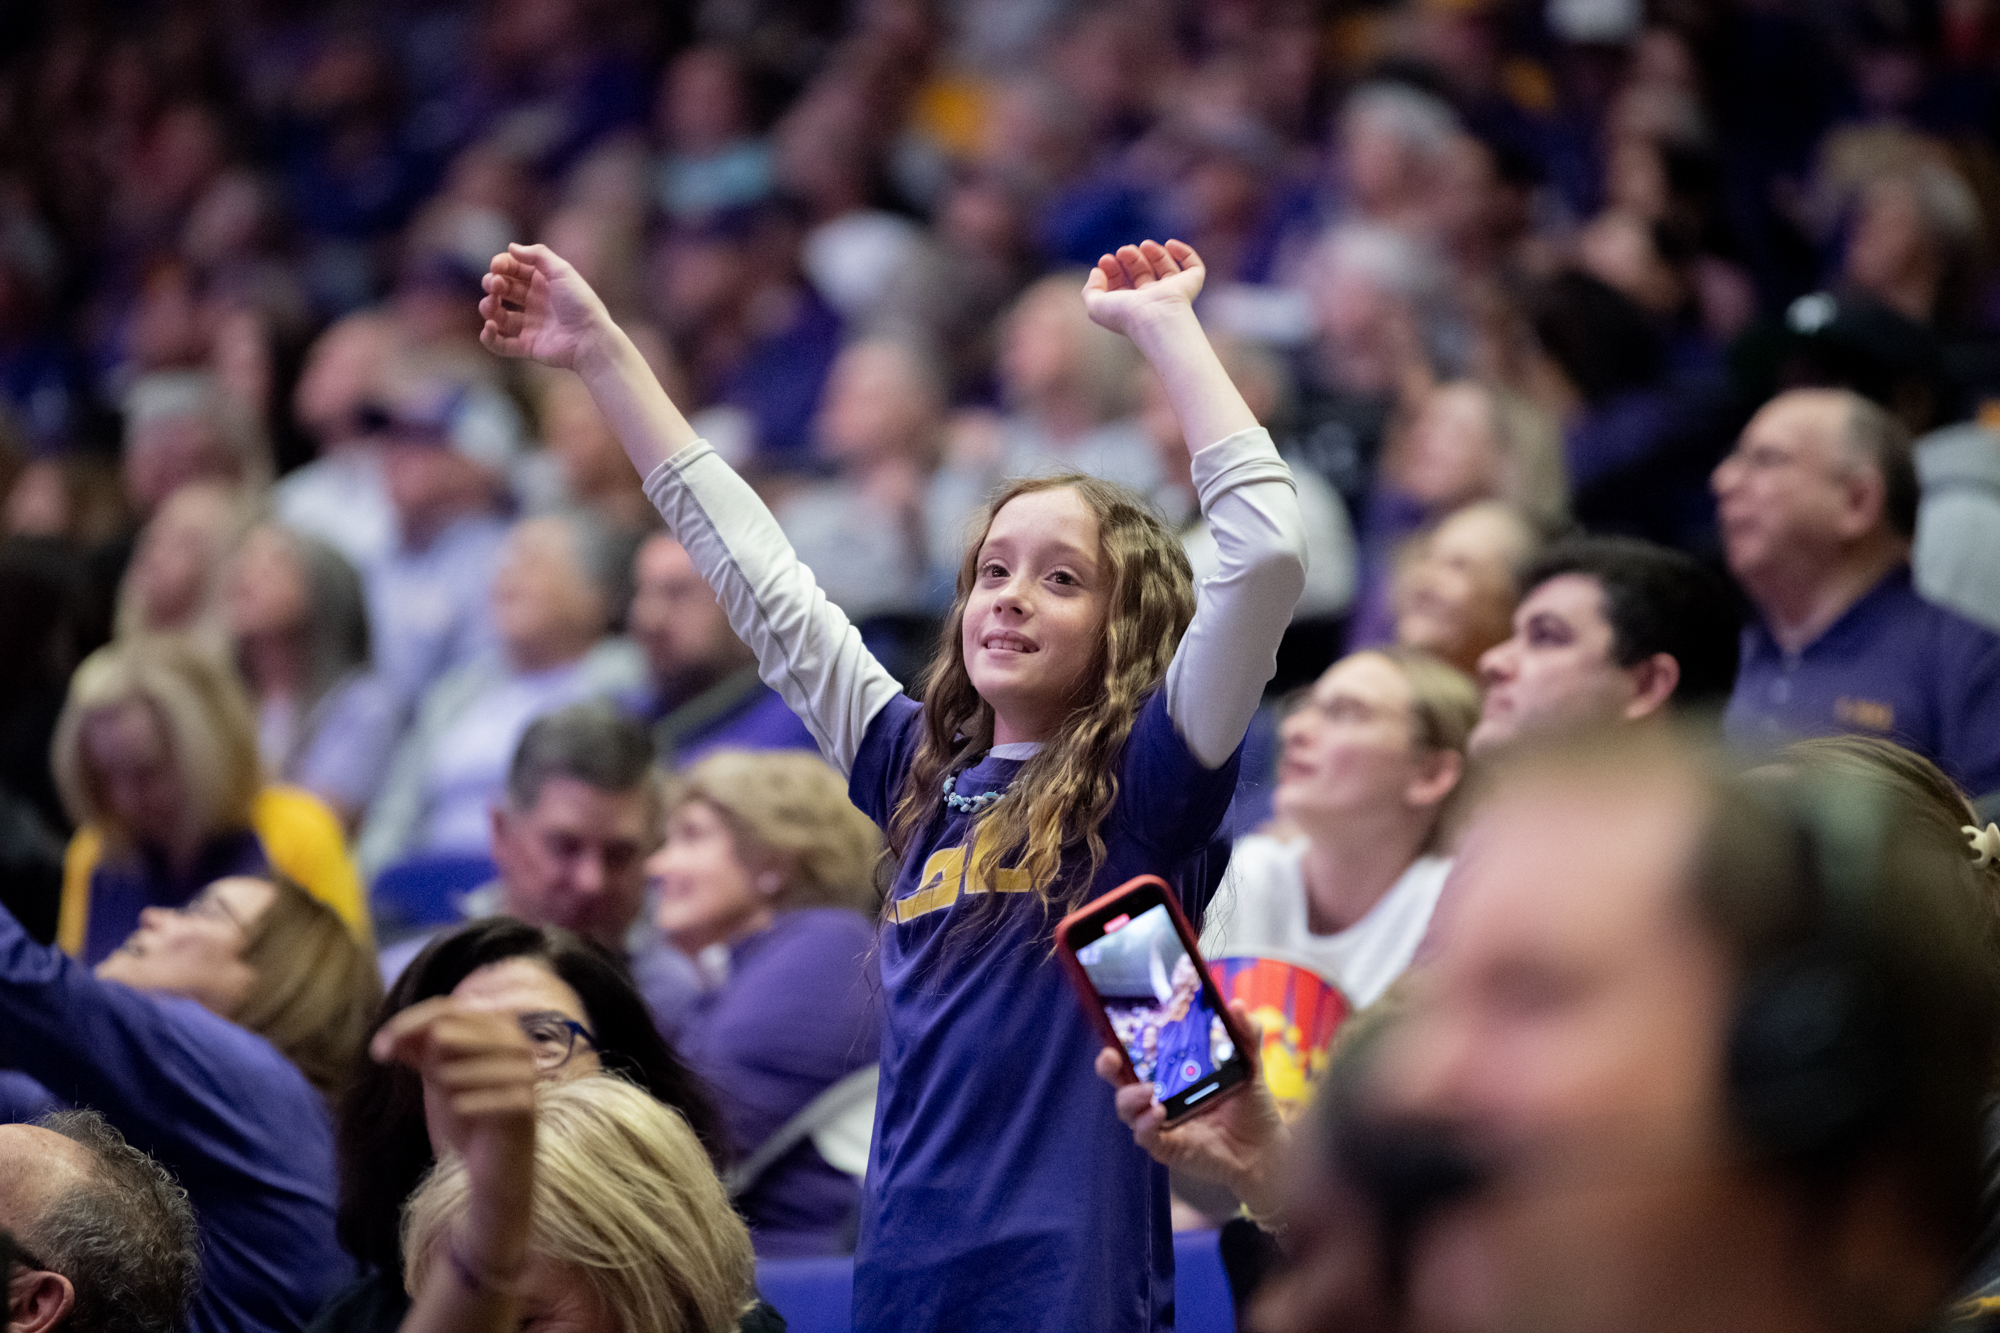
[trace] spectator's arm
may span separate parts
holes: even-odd
[[[1133,338],[1165,386],[1192,452],[1192,472],[1201,506],[1218,546],[1219,568],[1199,590],[1196,614],[1168,670],[1165,683],[1168,713],[1194,756],[1209,769],[1221,767],[1240,744],[1265,686],[1275,672],[1277,648],[1304,586],[1307,553],[1292,475],[1217,358],[1191,307],[1206,272],[1193,249],[1175,240],[1162,247],[1150,241],[1102,257],[1086,283],[1084,301],[1093,321]]]

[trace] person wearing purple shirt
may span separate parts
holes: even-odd
[[[0,1107],[13,1114],[39,1114],[52,1102],[93,1109],[174,1174],[194,1205],[202,1242],[202,1282],[187,1323],[197,1333],[296,1329],[353,1271],[335,1239],[335,1150],[327,1097],[336,1096],[381,992],[363,948],[331,912],[295,886],[240,877],[220,880],[183,908],[151,911],[128,942],[94,970],[29,938],[12,915],[0,908],[0,1063],[14,1075],[0,1082]],[[305,969],[318,974],[303,987],[294,980]]]
[[[735,1158],[741,1165],[832,1086],[877,1062],[881,1004],[874,955],[872,868],[882,847],[877,828],[849,802],[841,777],[816,756],[798,752],[721,750],[693,766],[674,788],[664,845],[646,864],[659,897],[656,921],[667,941],[703,966],[709,986],[694,1002],[676,1037],[680,1051],[713,1089]],[[737,1207],[749,1223],[759,1257],[785,1258],[847,1253],[860,1200],[859,1180],[825,1158],[807,1134],[753,1176],[737,1180]]]
[[[627,629],[646,657],[649,679],[645,687],[621,697],[628,711],[651,727],[660,763],[669,769],[695,761],[714,749],[815,749],[811,734],[779,695],[759,680],[754,656],[730,628],[725,615],[681,545],[663,532],[644,541],[634,560],[634,589]]]
[[[1857,732],[1887,737],[1934,760],[1962,786],[1977,794],[2000,790],[2000,636],[1922,598],[1912,586],[1909,564],[1918,493],[1909,432],[1883,409],[1850,391],[1813,389],[1781,393],[1755,416],[1712,478],[1728,563],[1755,608],[1756,619],[1743,633],[1739,673],[1724,723],[1728,736],[1739,743],[1769,745],[1800,735]]]

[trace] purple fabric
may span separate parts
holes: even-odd
[[[325,1103],[294,1066],[264,1039],[209,1012],[190,999],[146,993],[98,979],[63,953],[30,940],[11,915],[0,909],[0,1012],[7,1028],[0,1061],[68,1104],[96,1109],[127,1138],[171,1170],[194,1204],[202,1242],[202,1282],[188,1321],[194,1333],[295,1329],[352,1276],[352,1265],[333,1236],[336,1189],[333,1126]],[[16,1110],[39,1111],[28,1084],[15,1079],[0,1095],[29,1105]]]
[[[1031,892],[992,891],[967,871],[973,820],[940,804],[939,813],[900,865],[879,942],[884,1006],[880,1094],[857,1248],[856,1330],[1073,1330],[1077,1333],[1162,1333],[1172,1327],[1173,1265],[1166,1171],[1137,1147],[1092,1066],[1104,1042],[1054,956],[1052,930],[1060,914]],[[1078,899],[1098,896],[1143,872],[1165,877],[1197,924],[1227,865],[1229,843],[1216,837],[1236,784],[1240,751],[1217,769],[1206,769],[1183,742],[1158,692],[1143,705],[1118,763],[1118,800],[1101,827],[1106,859]],[[899,696],[876,714],[856,757],[849,794],[871,817],[887,822],[922,736],[922,706]],[[957,776],[956,791],[968,798],[1009,786],[1025,762],[988,756]],[[1079,870],[1074,850],[1064,867]]]
[[[489,514],[460,518],[422,550],[400,549],[366,575],[372,655],[377,675],[400,709],[414,708],[425,689],[448,671],[497,650],[498,641],[490,606],[490,587],[508,529],[502,520]]]
[[[765,688],[748,706],[696,735],[684,738],[677,751],[677,760],[682,763],[691,762],[709,751],[723,748],[764,749],[798,748],[816,750],[817,746],[809,730],[776,692]]]
[[[2000,789],[2000,636],[1922,598],[1913,587],[1907,566],[1890,573],[1814,642],[1796,655],[1783,652],[1761,622],[1743,631],[1741,665],[1724,723],[1731,741],[1754,746],[1776,746],[1796,737],[1854,732],[1881,735],[1931,758],[1975,797]]]
[[[204,845],[186,875],[176,875],[159,855],[143,850],[115,858],[109,854],[93,869],[90,881],[89,909],[82,958],[84,965],[93,966],[119,947],[137,927],[140,910],[148,906],[181,907],[214,880],[234,875],[261,875],[268,872],[267,856],[255,833],[247,829],[217,836]]]
[[[655,728],[654,739],[661,765],[670,769],[688,764],[710,751],[725,748],[760,750],[795,748],[817,751],[817,744],[808,729],[777,693],[754,679],[754,672],[745,671],[751,677],[740,697],[692,727],[675,726],[679,709],[702,710],[709,701],[709,694],[665,704],[655,690],[647,689],[623,697],[621,703],[629,713]],[[726,680],[709,691],[713,693],[731,685]]]
[[[843,331],[839,316],[809,285],[801,289],[791,321],[753,344],[723,378],[717,397],[720,401],[744,409],[754,421],[759,459],[778,464],[806,459],[810,451],[812,422],[826,377],[842,345]]]
[[[680,1052],[712,1087],[736,1157],[747,1157],[820,1093],[840,1078],[877,1061],[881,1006],[872,925],[858,913],[837,908],[804,908],[781,913],[771,926],[731,948],[728,981],[695,1001],[679,1033]],[[860,1197],[857,1181],[825,1163],[808,1139],[781,1158],[737,1201],[762,1257],[790,1258],[837,1254]]]

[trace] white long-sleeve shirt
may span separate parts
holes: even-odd
[[[867,651],[857,631],[797,558],[767,507],[704,441],[695,441],[659,465],[645,481],[645,491],[718,598],[735,632],[756,653],[761,676],[801,717],[831,764],[847,775],[871,720],[902,688]],[[1191,460],[1199,503],[1216,541],[1218,565],[1198,591],[1195,615],[1172,660],[1163,683],[1169,715],[1192,753],[1211,769],[1223,765],[1240,742],[1276,665],[1275,652],[1305,583],[1306,545],[1293,479],[1265,430],[1239,431],[1196,452]]]

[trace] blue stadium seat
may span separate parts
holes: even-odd
[[[853,1266],[849,1257],[759,1261],[757,1275],[758,1288],[765,1300],[785,1318],[787,1333],[851,1333]]]
[[[456,922],[459,918],[457,903],[459,897],[497,877],[497,867],[484,855],[417,855],[383,868],[371,887],[370,903],[379,939],[386,942],[428,927]]]
[[[852,1261],[842,1258],[761,1261],[758,1266],[758,1285],[763,1296],[785,1319],[789,1333],[851,1333]],[[1234,1333],[1233,1308],[1215,1231],[1178,1233],[1174,1239],[1176,1274],[1176,1326],[1180,1333]]]

